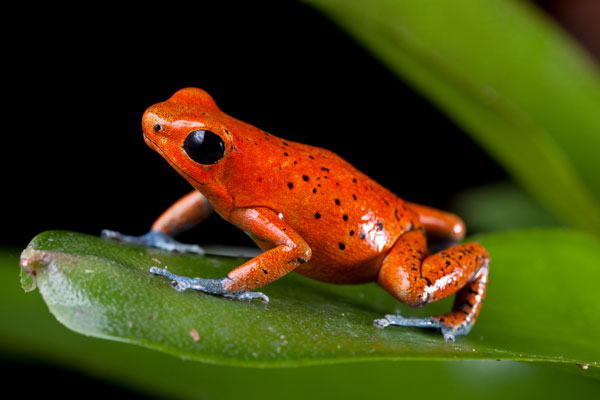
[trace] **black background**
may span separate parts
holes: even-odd
[[[3,169],[8,189],[2,197],[11,224],[0,231],[2,245],[25,246],[34,235],[46,229],[68,229],[97,235],[104,227],[132,234],[143,234],[161,211],[190,189],[189,185],[142,141],[140,121],[145,107],[168,98],[181,87],[194,86],[208,90],[223,111],[281,137],[331,149],[403,198],[445,208],[454,194],[462,189],[503,178],[504,174],[459,128],[323,16],[307,6],[296,2],[218,4],[201,2],[193,6],[148,7],[130,12],[98,5],[84,10],[41,10],[37,18],[27,22],[34,35],[23,38],[13,61],[23,69],[8,79],[18,84],[9,118],[11,125],[4,148]],[[250,244],[248,238],[215,216],[204,225],[180,239],[196,242]]]

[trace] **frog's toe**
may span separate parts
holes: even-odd
[[[183,253],[193,253],[199,255],[204,255],[205,251],[199,246],[194,244],[186,244],[178,242],[172,239],[169,243],[165,243],[165,245],[160,247],[161,248],[172,252]]]
[[[110,230],[106,229],[105,229],[101,231],[101,237],[107,239],[123,242],[130,242],[130,243],[136,240],[139,240],[140,237],[135,236],[125,235],[117,231]]]
[[[231,293],[224,289],[224,279],[215,279],[193,278],[177,275],[163,268],[152,266],[149,270],[150,274],[162,276],[171,280],[171,286],[177,291],[182,292],[188,289],[194,290],[238,300],[249,300],[258,299],[265,303],[269,303],[269,298],[264,294],[260,292],[251,292]]]
[[[442,333],[445,341],[452,342],[453,342],[457,339],[455,339],[455,334],[450,331],[446,331],[443,329],[442,328]]]
[[[454,342],[456,336],[468,334],[474,324],[470,323],[450,325],[445,322],[443,316],[415,318],[417,317],[406,318],[399,315],[386,315],[384,318],[375,320],[374,325],[379,328],[384,328],[391,325],[408,327],[427,328],[439,329],[446,341]]]
[[[203,249],[199,246],[194,244],[184,244],[161,232],[152,230],[145,235],[144,236],[146,237],[147,245],[172,252],[181,253],[193,253],[199,255],[204,255],[205,253]]]
[[[223,279],[212,279],[194,278],[177,275],[163,268],[152,266],[149,270],[150,274],[162,276],[171,280],[171,286],[175,289],[181,292],[190,289],[212,294],[216,294],[221,295],[225,294],[225,290],[223,288]]]
[[[446,341],[455,341],[455,336],[463,335],[467,335],[471,330],[473,326],[473,322],[468,322],[451,326],[453,325],[448,325],[444,323],[441,323],[441,331]]]
[[[241,293],[229,294],[225,294],[224,297],[231,298],[238,300],[249,300],[258,299],[262,301],[264,303],[268,303],[269,301],[269,297],[264,294],[260,292],[243,292]]]
[[[441,326],[438,320],[432,317],[418,318],[405,318],[400,315],[396,315],[388,314],[382,319],[378,319],[374,321],[374,325],[380,328],[384,328],[390,325],[401,326],[413,327],[426,328],[440,328]]]
[[[410,318],[406,318],[399,315],[387,315],[383,318],[372,321],[377,328],[384,328],[391,325],[408,327],[427,328],[439,329],[441,332],[445,340],[454,342],[457,335],[464,335],[468,333],[471,327],[469,326],[452,327],[443,323],[436,317]]]
[[[102,230],[101,237],[126,243],[157,248],[171,252],[184,253],[192,253],[204,256],[205,252],[200,246],[193,244],[187,244],[181,243],[169,236],[159,231],[151,230],[144,235],[138,236],[125,235],[116,231],[108,230]]]
[[[378,328],[382,329],[390,325],[389,321],[385,318],[381,318],[383,319],[377,319],[373,321],[373,325]]]
[[[146,246],[153,246],[156,241],[161,240],[157,237],[156,232],[151,231],[143,235],[137,236],[123,234],[117,231],[105,229],[101,231],[101,237],[103,238],[125,243]]]

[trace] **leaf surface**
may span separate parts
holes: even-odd
[[[222,277],[244,259],[173,254],[157,250],[121,244],[73,232],[51,231],[38,235],[23,253],[20,265],[35,273],[37,286],[52,313],[68,328],[87,335],[138,344],[190,359],[227,365],[267,367],[308,365],[347,361],[491,359],[552,362],[570,364],[582,375],[599,377],[600,300],[594,293],[600,274],[596,264],[600,258],[600,242],[594,236],[563,230],[534,230],[485,235],[475,238],[489,249],[492,259],[488,296],[479,319],[472,332],[453,343],[445,342],[439,333],[420,329],[391,327],[383,330],[374,328],[371,321],[387,313],[400,311],[405,315],[425,315],[449,309],[451,303],[444,301],[416,310],[407,309],[374,284],[347,286],[330,285],[310,280],[292,273],[262,289],[271,299],[269,304],[235,301],[196,292],[175,292],[164,279],[148,274],[150,265],[168,266],[174,273],[206,277]],[[576,364],[589,365],[588,369],[575,368]]]

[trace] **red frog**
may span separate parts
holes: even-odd
[[[148,245],[173,251],[202,253],[200,246],[181,244],[172,237],[200,223],[214,210],[223,218],[247,233],[264,252],[241,265],[220,279],[193,278],[175,275],[164,269],[152,267],[149,272],[171,279],[173,287],[180,291],[190,289],[237,299],[269,299],[264,294],[252,291],[295,271],[313,279],[338,284],[354,284],[375,281],[399,301],[413,307],[419,307],[457,293],[452,310],[446,314],[422,318],[407,318],[391,314],[373,322],[379,328],[391,325],[438,328],[449,342],[469,332],[479,313],[487,288],[489,255],[479,243],[460,244],[429,255],[427,239],[457,241],[465,237],[464,223],[455,215],[403,200],[362,173],[340,157],[328,150],[279,138],[221,112],[209,94],[198,88],[186,88],[178,91],[169,100],[151,106],[143,115],[142,127],[145,141],[196,189],[176,202],[159,217],[146,235],[135,237],[103,230],[103,236],[122,241]]]

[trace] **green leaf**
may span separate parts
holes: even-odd
[[[597,392],[600,382],[580,376],[530,364],[507,361],[475,361],[422,362],[416,361],[393,362],[389,361],[370,362],[367,369],[364,363],[339,363],[298,368],[257,369],[190,362],[142,347],[80,335],[67,329],[52,316],[40,296],[22,293],[17,281],[18,251],[0,250],[0,359],[10,362],[16,360],[20,363],[41,361],[45,365],[57,365],[103,380],[130,387],[153,397],[177,398],[250,399],[280,399],[283,392],[287,399],[330,399],[335,396],[350,399],[364,399],[375,395],[382,398],[398,396],[400,392],[403,397],[429,396],[447,399],[478,400],[484,391],[488,400],[502,399],[520,392],[522,398],[564,398],[568,396],[590,398]],[[566,364],[567,371],[581,368]],[[68,385],[78,385],[78,381]]]
[[[69,328],[87,335],[138,344],[190,359],[221,364],[266,367],[309,365],[347,361],[491,359],[533,361],[570,364],[570,369],[587,376],[600,377],[600,350],[596,344],[600,333],[600,300],[594,293],[600,274],[595,265],[600,256],[600,242],[595,237],[569,231],[552,230],[515,232],[483,236],[476,238],[491,251],[492,261],[488,296],[478,322],[471,333],[453,343],[444,342],[439,333],[413,328],[374,329],[371,322],[384,314],[401,310],[404,315],[426,315],[450,307],[447,301],[412,311],[402,306],[374,284],[351,286],[327,285],[292,273],[262,290],[272,299],[269,304],[234,301],[195,292],[178,293],[165,280],[148,274],[149,265],[160,265],[180,274],[207,277],[220,277],[240,263],[241,259],[170,254],[157,250],[125,245],[71,232],[47,232],[37,236],[22,254],[21,266],[35,274],[38,287],[51,312]],[[577,368],[576,364],[589,365],[586,369]]]
[[[490,232],[502,230],[510,230],[526,228],[553,227],[558,227],[562,225],[556,217],[544,209],[514,184],[507,182],[501,182],[468,189],[456,195],[449,208],[463,219],[471,232]]]
[[[35,290],[37,287],[36,281],[34,276],[31,274],[26,273],[25,270],[21,269],[20,272],[21,286],[25,292],[29,292]]]
[[[520,185],[544,206],[572,226],[600,233],[600,106],[600,75],[597,68],[563,32],[526,2],[512,0],[498,1],[463,0],[447,2],[442,0],[410,1],[307,0],[353,35],[391,69],[408,81],[461,125],[484,148],[501,163]]]

